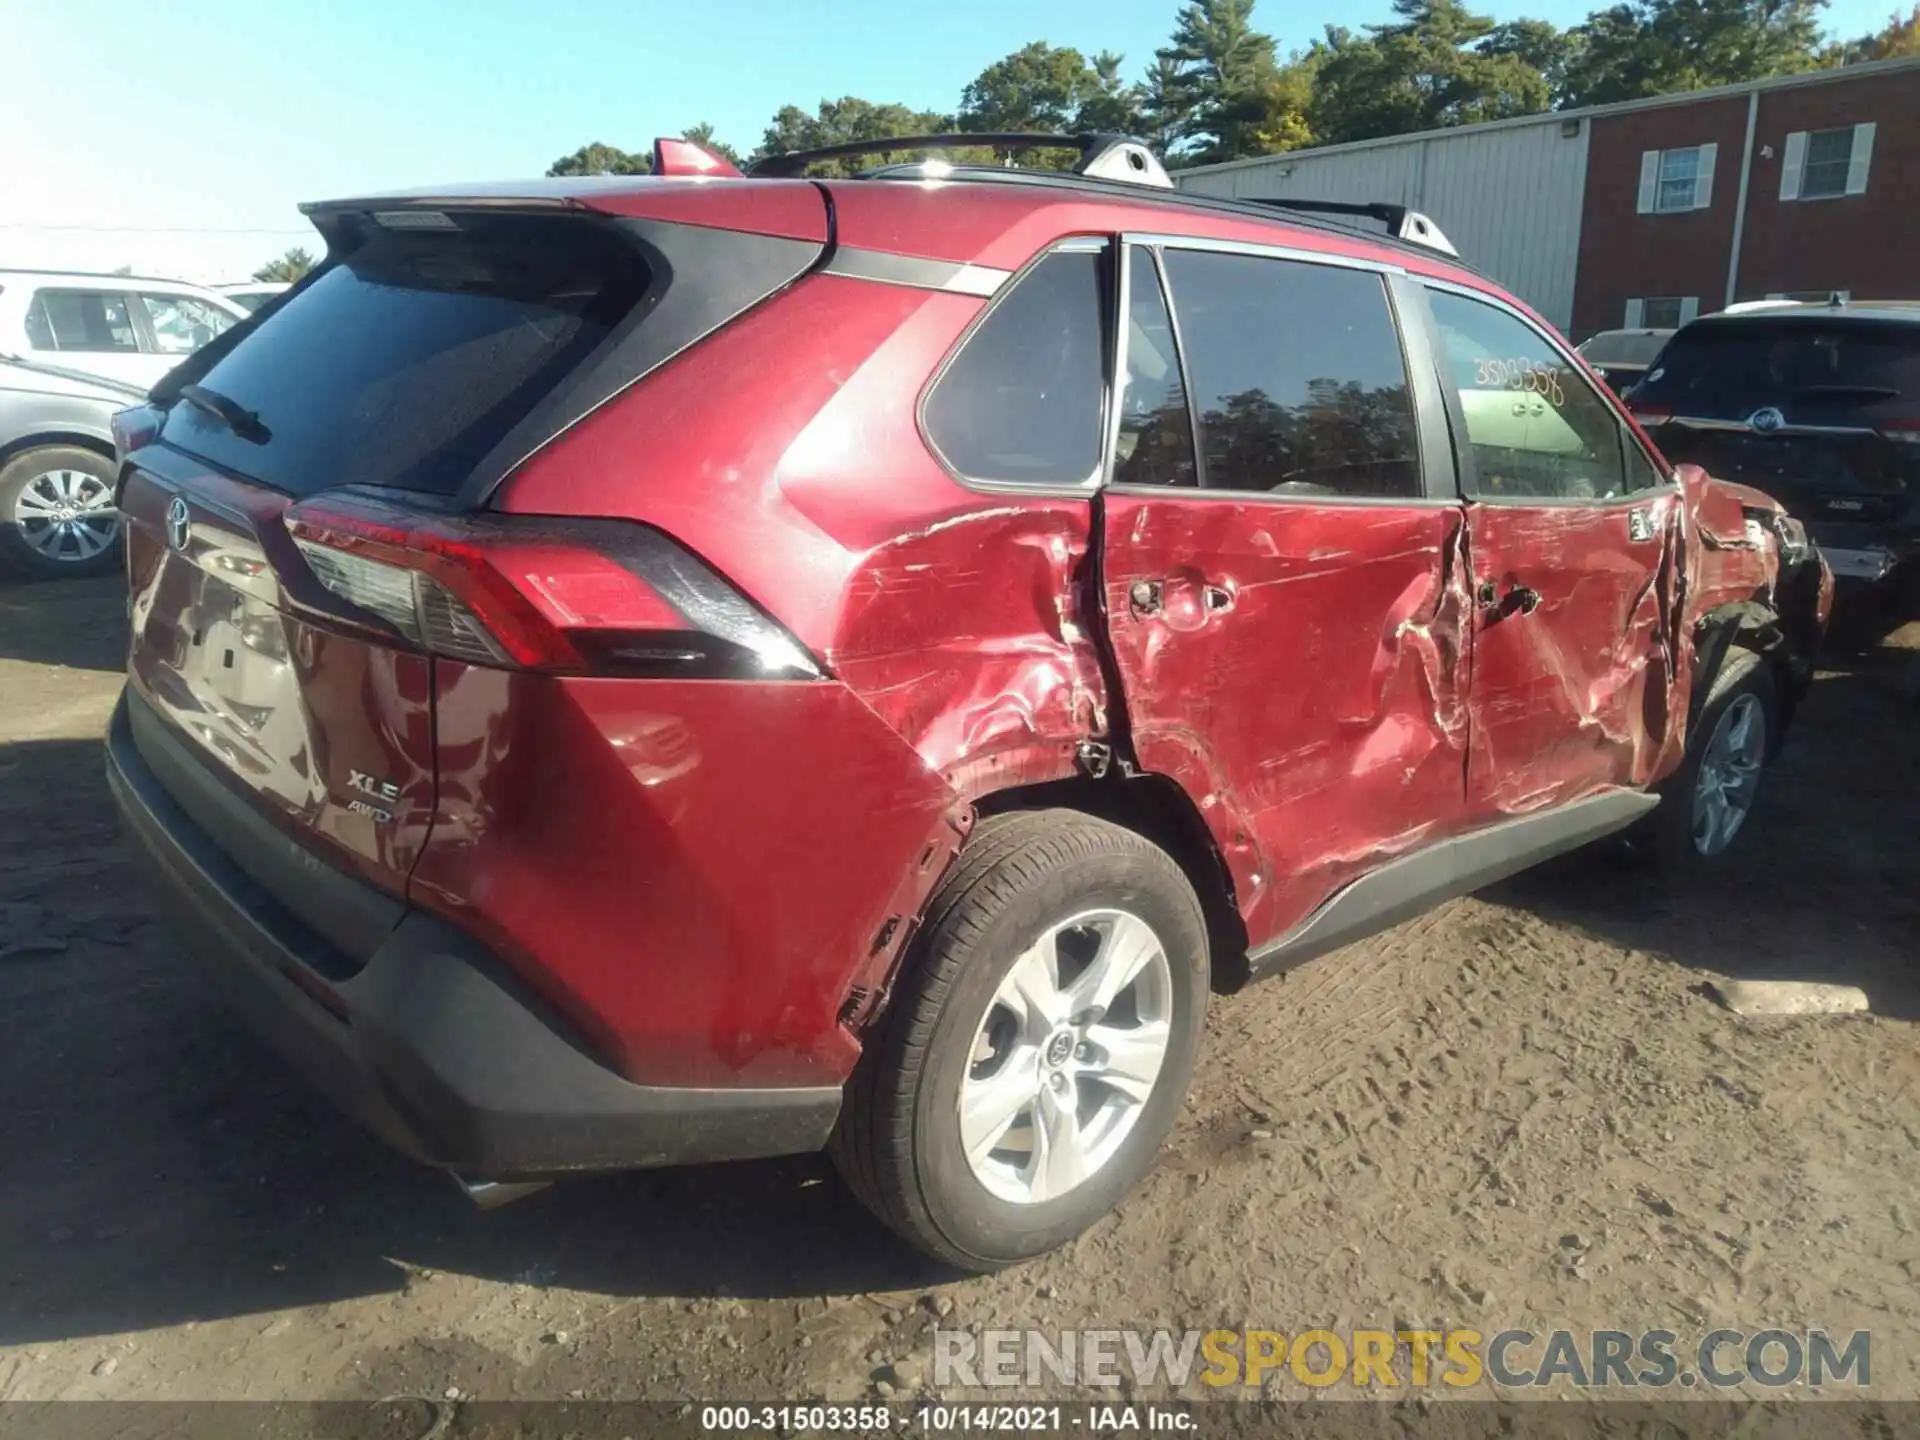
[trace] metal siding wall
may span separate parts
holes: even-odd
[[[1464,259],[1526,301],[1564,331],[1571,323],[1590,127],[1583,122],[1578,137],[1563,137],[1557,118],[1538,123],[1467,134],[1440,133],[1351,151],[1297,152],[1230,169],[1177,174],[1182,189],[1233,198],[1287,197],[1403,203],[1429,214],[1456,245]]]

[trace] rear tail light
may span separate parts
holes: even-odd
[[[656,530],[632,522],[481,515],[423,515],[368,496],[333,491],[290,508],[285,525],[314,576],[327,591],[369,614],[418,649],[470,663],[555,672],[775,678],[817,678],[823,671],[797,641],[693,555]]]
[[[152,443],[157,437],[166,417],[164,411],[152,405],[140,405],[116,411],[111,418],[110,427],[117,457],[123,460],[134,451]]]
[[[1920,446],[1920,419],[1900,419],[1883,422],[1879,428],[1879,432],[1884,439],[1898,443]]]

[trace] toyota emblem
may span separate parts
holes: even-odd
[[[168,539],[173,549],[183,552],[187,549],[191,536],[191,517],[189,507],[183,497],[176,495],[170,502],[166,511],[165,520]]]
[[[1781,430],[1786,422],[1782,411],[1777,408],[1768,407],[1755,411],[1749,419],[1749,426],[1755,433],[1770,434]]]

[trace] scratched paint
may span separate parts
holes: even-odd
[[[1107,495],[1105,597],[1117,666],[1124,680],[1131,749],[1144,769],[1171,776],[1191,794],[1228,866],[1252,943],[1278,936],[1358,873],[1461,827],[1467,719],[1462,667],[1468,593],[1460,560],[1460,510],[1443,506],[1338,506],[1171,492],[1163,496]],[[1143,610],[1132,592],[1139,583],[1159,584],[1157,606]]]
[[[1647,529],[1636,533],[1626,506],[1475,505],[1469,511],[1475,574],[1494,588],[1495,604],[1482,608],[1474,640],[1471,684],[1473,721],[1467,804],[1477,820],[1489,821],[1566,803],[1611,786],[1643,786],[1653,781],[1664,751],[1673,678],[1673,554],[1680,536],[1679,498],[1665,495],[1635,507],[1646,515]]]
[[[841,678],[957,792],[971,800],[1005,787],[1069,776],[1080,741],[1107,731],[1107,695],[1096,644],[1082,617],[1091,505],[1081,499],[1035,500],[1018,507],[985,505],[876,548],[854,572],[829,661]]]

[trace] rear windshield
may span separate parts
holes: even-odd
[[[518,216],[461,217],[459,231],[380,231],[279,309],[199,379],[198,383],[258,417],[248,439],[193,404],[175,403],[162,433],[172,445],[287,493],[303,496],[336,486],[359,483],[450,495],[500,440],[602,341],[646,291],[649,273],[633,249],[594,222]]]
[[[1877,322],[1786,322],[1696,326],[1677,334],[1636,392],[1636,402],[1650,401],[1684,415],[1743,419],[1759,408],[1774,407],[1795,423],[1864,423],[1879,413],[1910,413],[1920,401],[1920,327]]]

